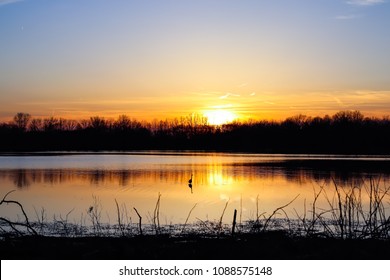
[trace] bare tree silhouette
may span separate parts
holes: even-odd
[[[366,117],[359,111],[341,111],[331,116],[327,115],[312,117],[301,114],[287,118],[282,121],[255,120],[241,121],[216,126],[208,124],[206,118],[196,114],[185,117],[148,122],[135,120],[125,115],[120,115],[117,120],[108,120],[99,116],[94,116],[89,119],[79,120],[68,120],[61,118],[51,117],[42,119],[32,118],[30,114],[18,112],[10,123],[0,123],[1,151],[69,150],[130,150],[143,149],[184,150],[243,151],[269,153],[299,153],[390,154],[390,118],[386,116],[382,118]]]
[[[31,115],[27,113],[18,112],[14,117],[13,120],[15,124],[19,130],[25,131],[31,118]]]

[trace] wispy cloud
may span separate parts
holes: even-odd
[[[221,99],[225,99],[231,96],[237,97],[241,96],[239,94],[231,93],[226,93],[225,95],[218,97]]]
[[[387,2],[384,0],[351,0],[346,2],[349,3],[347,4],[362,6],[368,6],[380,4]]]
[[[245,87],[249,84],[247,83],[243,83],[237,86],[240,88]]]
[[[24,1],[22,0],[0,0],[0,6],[1,6],[14,3]]]
[[[362,17],[361,15],[351,14],[349,15],[339,15],[335,17],[335,19],[340,20],[350,20],[357,19]]]
[[[346,107],[346,106],[339,98],[335,97],[332,98],[336,101],[337,105],[339,105],[341,107]]]

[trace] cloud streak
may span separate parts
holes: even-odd
[[[338,20],[351,20],[363,17],[360,15],[350,14],[352,15],[341,15],[334,17]]]
[[[231,93],[226,93],[225,95],[218,97],[221,99],[225,99],[231,96],[235,97],[239,97],[240,95],[239,94]]]
[[[0,6],[5,6],[3,5],[11,4],[23,1],[24,0],[0,0]]]
[[[346,2],[351,5],[364,6],[370,6],[380,4],[382,4],[386,2],[385,0],[351,0]]]

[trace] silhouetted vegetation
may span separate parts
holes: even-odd
[[[148,122],[135,120],[125,115],[121,115],[115,120],[95,116],[85,120],[72,120],[52,117],[42,119],[33,117],[29,114],[18,112],[10,123],[0,123],[1,151],[50,151],[62,150],[66,151],[111,150],[142,150],[146,149],[177,150],[221,150],[269,153],[307,153],[352,154],[390,154],[390,117],[379,118],[365,117],[360,111],[341,111],[332,116],[312,117],[301,115],[290,117],[282,121],[271,121],[265,120],[255,121],[235,122],[218,126],[208,124],[207,118],[200,115],[193,114],[186,117]]]
[[[351,185],[347,187],[334,182],[334,193],[322,187],[314,191],[313,200],[301,215],[296,212],[296,217],[289,217],[285,210],[298,196],[282,206],[277,208],[271,213],[260,213],[256,202],[256,219],[236,222],[237,211],[225,213],[227,202],[219,220],[200,220],[186,227],[188,219],[196,205],[192,207],[184,224],[160,224],[159,215],[161,194],[158,194],[155,211],[148,224],[141,224],[142,216],[134,209],[139,218],[139,224],[132,220],[125,205],[121,206],[115,201],[117,208],[117,224],[104,224],[101,220],[101,206],[98,197],[93,196],[93,203],[86,212],[91,225],[71,223],[68,217],[72,210],[64,217],[54,217],[54,221],[49,221],[43,207],[40,213],[36,211],[37,220],[31,222],[27,216],[22,205],[18,201],[8,199],[12,192],[6,193],[0,203],[17,207],[24,218],[15,220],[0,217],[0,256],[4,259],[132,259],[138,258],[153,259],[270,259],[387,259],[390,251],[390,218],[387,210],[390,188],[386,183],[379,180],[370,180],[365,186]],[[325,196],[329,205],[325,209],[316,204],[319,196]],[[225,214],[234,214],[233,225],[221,223]],[[369,195],[368,203],[362,196],[363,191]]]

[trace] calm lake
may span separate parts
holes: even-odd
[[[88,209],[92,206],[99,209],[101,222],[117,224],[117,202],[124,221],[137,223],[138,219],[134,206],[143,218],[143,223],[152,223],[157,200],[160,194],[159,218],[162,225],[184,224],[191,209],[195,206],[189,218],[188,223],[199,221],[219,221],[227,202],[227,206],[223,219],[223,223],[231,223],[234,209],[238,211],[237,222],[256,219],[256,215],[263,214],[268,217],[275,209],[288,203],[298,196],[285,210],[282,218],[287,215],[292,219],[309,212],[316,194],[323,188],[323,193],[319,196],[316,206],[320,209],[329,209],[331,201],[335,198],[335,183],[345,192],[350,188],[360,188],[363,202],[368,202],[367,190],[370,183],[374,182],[384,186],[389,186],[390,172],[390,157],[368,157],[284,155],[186,152],[140,152],[136,153],[50,153],[7,155],[0,156],[0,197],[12,190],[16,190],[7,197],[20,202],[25,208],[30,220],[37,220],[43,213],[47,221],[66,219],[73,223],[89,224]],[[22,217],[20,210],[11,205],[0,205],[1,216],[16,220]],[[192,186],[188,183],[192,175]]]

